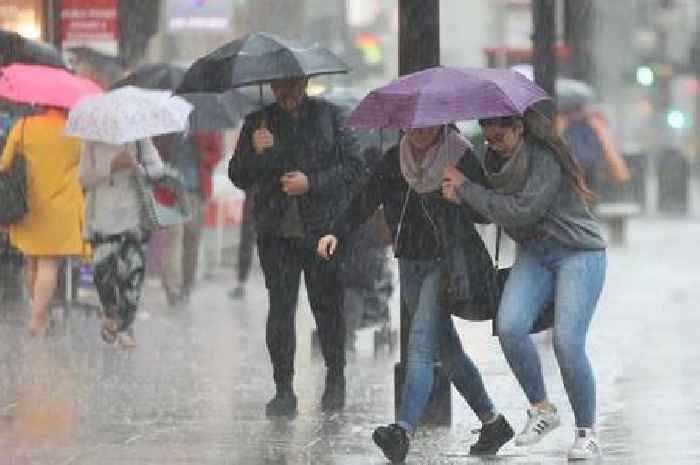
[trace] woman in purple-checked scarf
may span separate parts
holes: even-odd
[[[394,240],[394,253],[398,259],[402,302],[411,318],[407,357],[407,368],[397,423],[376,428],[372,437],[390,461],[402,462],[408,452],[409,442],[427,403],[433,386],[433,364],[439,352],[447,368],[451,381],[483,424],[478,441],[469,449],[472,455],[493,454],[514,435],[513,431],[503,416],[498,413],[486,391],[479,371],[464,351],[450,315],[443,303],[442,297],[447,255],[455,252],[445,247],[444,227],[449,216],[468,229],[466,249],[479,258],[467,263],[476,270],[473,276],[486,276],[492,265],[481,238],[474,229],[474,221],[483,221],[482,217],[469,208],[463,208],[441,197],[442,173],[447,166],[455,166],[477,183],[485,182],[483,172],[468,142],[452,127],[434,126],[426,128],[409,129],[398,145],[390,148],[373,172],[371,177],[328,233],[319,240],[317,253],[328,260],[355,228],[362,224],[381,206]],[[474,282],[469,289],[478,289],[480,283]]]
[[[450,200],[473,208],[506,231],[518,244],[518,255],[505,284],[498,311],[496,326],[502,349],[530,404],[524,429],[516,438],[516,445],[528,446],[536,443],[560,424],[560,417],[555,406],[548,400],[539,356],[529,334],[545,303],[554,301],[553,345],[564,383],[575,416],[576,428],[574,442],[567,456],[573,460],[597,458],[602,451],[594,428],[596,404],[595,380],[586,351],[586,337],[604,283],[606,264],[606,245],[599,226],[587,205],[595,197],[586,184],[582,171],[565,142],[556,133],[548,119],[530,108],[521,116],[479,120],[488,148],[482,162],[491,187],[475,184],[453,167],[446,167],[443,195]]]

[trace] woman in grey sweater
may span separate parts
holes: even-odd
[[[528,410],[528,420],[523,430],[516,438],[516,445],[532,445],[561,423],[556,407],[548,401],[538,353],[528,333],[545,303],[553,300],[555,304],[555,320],[553,332],[554,349],[576,422],[575,441],[569,453],[569,459],[587,459],[600,455],[600,446],[594,430],[595,412],[595,380],[585,349],[587,332],[603,285],[606,266],[605,243],[597,223],[586,205],[594,197],[586,185],[582,173],[566,145],[543,115],[529,108],[523,116],[479,120],[488,148],[482,162],[491,187],[487,188],[472,182],[452,166],[444,170],[443,195],[454,202],[467,204],[507,232],[518,244],[518,254],[503,291],[497,318],[498,334],[502,349],[531,406]]]

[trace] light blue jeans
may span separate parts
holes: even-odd
[[[411,318],[411,326],[408,340],[406,373],[397,423],[409,433],[413,433],[427,403],[434,384],[434,364],[437,354],[441,355],[440,360],[445,363],[450,380],[482,422],[491,419],[495,413],[493,405],[486,391],[479,371],[463,350],[460,340],[450,316],[439,304],[440,277],[443,267],[442,260],[419,260],[399,259],[401,295],[402,301]]]
[[[574,412],[577,427],[592,427],[595,422],[596,398],[594,377],[585,347],[588,329],[604,282],[606,266],[606,250],[585,250],[571,249],[552,239],[527,241],[520,245],[517,258],[506,283],[500,304],[498,319],[499,337],[502,349],[512,370],[531,404],[543,401],[547,398],[539,356],[529,334],[530,329],[544,303],[554,298],[555,308],[553,335],[554,350],[559,365],[565,388]]]

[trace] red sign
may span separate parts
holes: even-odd
[[[62,37],[64,41],[79,40],[116,40],[118,28],[117,13],[117,6],[118,0],[62,0],[61,23]]]

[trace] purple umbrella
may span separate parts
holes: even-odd
[[[547,93],[518,72],[502,69],[435,67],[404,76],[370,92],[358,105],[347,121],[346,125],[358,128],[383,128],[400,129],[438,125],[456,121],[517,115],[521,115],[529,106],[538,101],[549,98]]]

